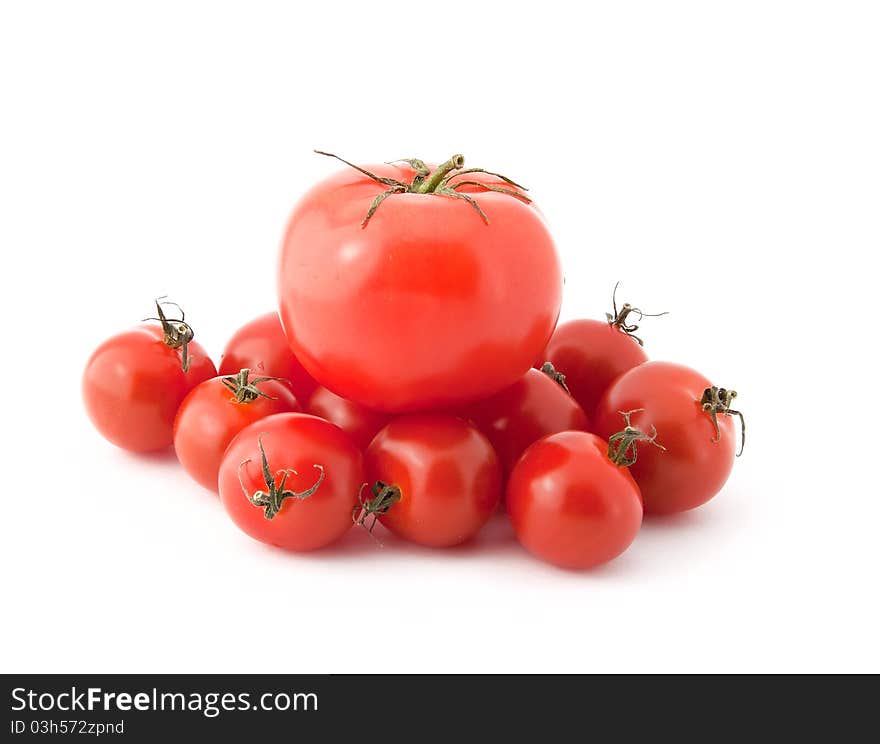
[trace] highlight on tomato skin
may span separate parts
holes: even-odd
[[[361,449],[365,450],[375,436],[391,419],[391,415],[371,410],[354,402],[337,395],[323,386],[318,386],[305,404],[306,412],[321,417],[335,424],[345,431]]]
[[[348,167],[314,186],[293,209],[282,245],[279,267],[280,317],[292,349],[309,373],[332,392],[374,410],[396,413],[445,409],[492,395],[523,376],[546,345],[558,318],[562,295],[562,272],[554,241],[540,212],[521,198],[528,193],[489,173],[469,173],[461,180],[479,184],[463,186],[457,194],[408,191],[387,195],[365,224],[365,216],[388,185]],[[411,184],[419,175],[412,163],[366,165],[377,177]],[[486,220],[462,196],[479,203]],[[495,191],[495,187],[518,192],[518,197]]]
[[[107,339],[92,354],[86,364],[82,381],[82,396],[88,416],[99,433],[112,444],[131,452],[147,452],[165,449],[173,443],[173,424],[179,405],[190,390],[200,383],[216,375],[216,369],[204,348],[191,338],[186,345],[186,358],[182,348],[168,345],[162,326],[146,323]]]
[[[283,378],[290,382],[294,393],[301,402],[307,400],[316,388],[318,384],[305,369],[290,349],[277,312],[269,312],[251,320],[238,329],[228,341],[220,358],[219,374],[225,376],[236,375],[240,369],[247,368],[255,374]]]
[[[597,434],[607,437],[620,428],[620,411],[633,411],[632,420],[641,430],[655,428],[665,449],[643,448],[630,470],[640,487],[646,514],[672,514],[695,508],[707,502],[720,491],[730,475],[740,440],[732,416],[717,415],[718,429],[716,433],[713,417],[702,408],[701,401],[706,390],[712,387],[711,381],[699,372],[683,365],[662,361],[651,361],[630,369],[613,382],[598,405],[594,424]]]
[[[236,434],[249,424],[276,413],[299,412],[301,408],[287,381],[253,375],[246,368],[234,376],[221,375],[201,383],[189,392],[179,408],[174,424],[174,448],[179,461],[189,475],[207,489],[218,492],[218,473],[226,449]]]
[[[461,418],[447,414],[409,414],[395,418],[377,434],[365,453],[365,466],[368,485],[383,483],[398,489],[400,498],[385,511],[376,513],[378,521],[396,535],[411,542],[430,547],[450,547],[467,541],[479,531],[497,508],[501,495],[501,468],[496,454],[486,437]],[[362,499],[360,506],[369,514],[371,505]]]
[[[542,560],[566,569],[588,569],[607,563],[625,551],[637,536],[642,522],[642,503],[638,487],[627,467],[613,463],[608,454],[608,442],[592,433],[568,431],[554,434],[539,440],[529,447],[514,467],[507,484],[506,507],[518,540],[531,553]]]
[[[545,436],[567,430],[577,430],[588,431],[590,426],[588,418],[581,407],[563,385],[544,372],[532,369],[511,386],[489,398],[464,407],[459,412],[461,416],[473,422],[491,442],[502,464],[505,475],[509,475],[516,462],[529,445]]]
[[[365,481],[362,452],[339,427],[320,418],[302,413],[279,413],[249,424],[236,435],[225,452],[219,474],[220,500],[228,515],[241,530],[256,540],[287,550],[305,552],[319,549],[337,541],[352,527],[358,492]]]

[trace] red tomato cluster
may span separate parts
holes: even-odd
[[[192,479],[217,492],[230,519],[249,536],[278,547],[302,552],[325,547],[359,524],[372,533],[377,523],[404,540],[436,548],[455,546],[473,537],[502,505],[522,546],[541,559],[571,569],[594,567],[622,554],[637,536],[645,513],[674,513],[699,506],[714,496],[728,479],[737,450],[735,392],[720,387],[686,366],[648,360],[632,321],[646,315],[627,303],[602,320],[573,320],[557,327],[563,277],[551,236],[525,188],[499,173],[466,167],[458,154],[437,167],[415,159],[365,168],[343,161],[349,168],[311,188],[293,211],[282,246],[278,280],[280,309],[247,323],[232,336],[216,369],[177,305],[157,300],[157,318],[105,341],[89,358],[83,380],[83,398],[96,429],[112,443],[136,453],[172,447]]]

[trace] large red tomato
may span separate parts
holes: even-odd
[[[351,167],[319,183],[305,195],[293,211],[281,249],[279,285],[281,321],[295,355],[319,382],[341,396],[376,410],[407,411],[443,407],[486,397],[515,382],[538,359],[556,324],[561,300],[561,271],[554,244],[541,215],[521,189],[497,176],[464,168],[461,155],[433,170],[416,160],[401,164],[368,166],[369,174]]]
[[[607,438],[623,428],[620,412],[629,412],[634,426],[643,432],[656,432],[660,447],[642,447],[630,469],[640,488],[646,513],[674,513],[697,507],[710,499],[721,489],[731,472],[738,443],[733,418],[743,416],[730,406],[737,393],[713,386],[706,377],[688,367],[666,362],[655,361],[642,364],[621,375],[609,388],[598,405],[594,422],[596,432]]]

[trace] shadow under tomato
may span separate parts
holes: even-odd
[[[690,529],[701,527],[711,521],[705,509],[699,508],[673,514],[646,514],[643,519],[642,530],[651,531]]]
[[[459,545],[444,549],[449,554],[457,556],[469,556],[479,553],[493,554],[498,555],[512,551],[519,552],[521,549],[516,540],[512,525],[504,512],[500,511],[495,513],[477,535]]]
[[[377,537],[382,540],[381,544],[375,540],[363,529],[355,525],[344,534],[339,540],[315,550],[304,552],[292,551],[269,545],[264,545],[265,549],[293,560],[312,560],[318,562],[324,562],[338,560],[346,561],[356,556],[359,560],[375,556],[381,558],[385,552],[383,548],[385,537],[388,533],[384,531],[380,538],[379,533],[380,528],[377,524],[375,532]]]
[[[708,527],[718,521],[717,510],[721,505],[710,502],[699,507],[675,514],[646,514],[642,522],[642,532],[657,533],[676,530],[698,530]]]
[[[311,561],[323,563],[337,561],[348,562],[355,557],[359,562],[372,561],[401,560],[438,557],[463,565],[476,559],[488,559],[504,570],[510,569],[510,576],[519,575],[521,571],[566,581],[581,583],[593,581],[619,581],[644,571],[646,558],[638,549],[638,542],[625,553],[607,564],[590,569],[577,570],[560,568],[539,560],[526,551],[517,541],[506,514],[499,513],[472,539],[460,545],[447,548],[433,548],[412,543],[396,536],[377,523],[372,536],[363,528],[354,526],[338,541],[315,551],[299,553],[265,545],[265,549],[296,562]]]
[[[311,555],[330,558],[357,555],[360,560],[368,558],[400,560],[438,557],[463,565],[478,559],[486,559],[510,568],[512,576],[524,571],[550,577],[554,576],[565,581],[578,582],[618,580],[638,573],[643,567],[639,555],[631,549],[610,563],[590,569],[564,569],[544,562],[533,556],[519,544],[506,514],[502,511],[494,515],[479,533],[471,539],[459,545],[445,548],[434,548],[409,542],[391,533],[378,523],[374,530],[374,539],[362,529],[353,529],[339,542]]]
[[[117,448],[117,452],[121,457],[138,463],[142,463],[150,465],[173,464],[177,464],[177,458],[173,446],[159,450],[147,452],[133,452],[123,449]]]

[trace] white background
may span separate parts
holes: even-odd
[[[338,672],[345,671],[878,671],[878,556],[876,282],[880,157],[880,26],[876,4],[839,2],[640,3],[382,2],[353,3],[4,3],[0,16],[0,250],[2,254],[3,384],[2,631],[2,671]],[[560,572],[525,555],[500,519],[472,545],[443,553],[404,546],[389,538],[380,550],[359,530],[321,555],[286,555],[253,542],[229,524],[215,497],[188,480],[171,458],[130,456],[105,443],[89,426],[78,395],[82,366],[95,344],[149,314],[151,298],[166,293],[185,305],[199,338],[215,356],[237,325],[274,306],[276,252],[287,214],[302,191],[335,168],[314,146],[365,162],[412,156],[438,161],[456,152],[526,183],[546,214],[563,256],[566,278],[565,317],[603,317],[614,281],[622,279],[625,298],[671,315],[642,325],[650,355],[688,363],[737,391],[750,426],[748,446],[724,492],[698,512],[647,523],[630,552],[604,569],[582,574]]]

